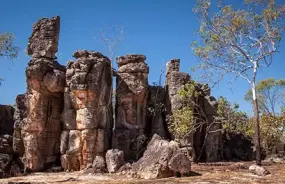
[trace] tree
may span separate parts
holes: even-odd
[[[285,80],[283,79],[277,80],[273,78],[269,78],[259,82],[256,86],[256,94],[258,97],[258,103],[260,108],[259,109],[262,114],[267,114],[267,115],[271,114],[271,115],[275,116],[279,113],[278,108],[282,107],[285,103],[285,98],[284,100],[285,94]],[[245,96],[245,100],[248,101],[252,102],[252,92],[250,89]]]
[[[231,74],[237,78],[241,78],[247,81],[251,86],[255,125],[255,132],[256,164],[261,165],[260,129],[259,124],[259,114],[258,97],[256,94],[256,76],[261,67],[269,67],[273,61],[272,56],[278,51],[281,39],[284,29],[285,5],[280,6],[275,3],[275,0],[245,0],[243,9],[235,9],[230,5],[224,5],[222,2],[218,4],[218,8],[216,12],[210,8],[210,0],[197,0],[197,6],[193,9],[197,15],[201,25],[198,34],[200,38],[199,42],[196,41],[191,44],[195,54],[199,59],[200,63],[199,67],[205,70],[205,74],[213,80],[213,75],[219,76],[215,82],[222,80],[226,74]]]
[[[223,127],[224,135],[227,137],[231,135],[242,134],[246,137],[251,139],[251,138],[253,131],[251,125],[249,121],[250,120],[247,114],[239,109],[239,105],[235,103],[231,104],[225,97],[219,97],[218,100],[218,117],[222,123]]]
[[[18,47],[14,45],[14,38],[13,34],[9,33],[0,33],[0,57],[7,57],[11,59],[13,59],[17,57],[18,53]]]
[[[17,57],[18,55],[18,47],[14,45],[14,36],[10,33],[1,33],[0,31],[0,58],[5,57],[10,58],[8,59],[13,59]],[[1,82],[4,79],[0,78],[0,84],[1,86]]]

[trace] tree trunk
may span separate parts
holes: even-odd
[[[257,165],[261,165],[261,149],[260,132],[260,128],[259,113],[258,102],[256,97],[256,93],[255,82],[253,82],[252,85],[253,104],[254,116],[254,121],[255,119],[254,126],[255,133],[254,138],[254,142],[256,150],[256,163]]]

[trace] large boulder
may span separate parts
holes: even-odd
[[[187,153],[180,152],[180,153],[175,154],[170,160],[168,164],[169,168],[174,171],[183,174],[187,174],[191,169],[191,161]]]
[[[181,154],[188,154],[182,152],[184,151],[180,148],[178,143],[173,141],[169,142],[163,139],[155,133],[148,145],[143,157],[133,164],[131,169],[129,172],[133,176],[140,178],[149,179],[160,178],[171,177],[175,175],[175,172],[182,172],[182,174],[189,172],[191,168],[190,160],[189,156],[184,156]],[[180,158],[184,163],[180,166]]]

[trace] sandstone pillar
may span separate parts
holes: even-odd
[[[125,55],[127,56],[118,57],[117,59],[118,69],[116,83],[116,121],[112,144],[113,148],[116,148],[124,151],[125,157],[127,159],[131,159],[136,160],[143,151],[142,144],[145,138],[144,134],[144,130],[146,123],[146,107],[148,91],[148,76],[149,70],[148,66],[145,62],[146,57],[143,55]]]
[[[109,148],[111,143],[112,123],[112,87],[111,64],[108,58],[97,52],[91,52],[84,50],[74,52],[73,56],[78,60],[69,62],[66,74],[66,85],[64,95],[64,110],[63,115],[64,129],[61,135],[61,141],[60,150],[62,155],[61,160],[62,165],[65,170],[79,170],[91,166],[96,156],[101,156],[104,160],[104,155]]]
[[[55,55],[58,49],[59,29],[60,20],[58,16],[51,18],[44,18],[35,23],[33,27],[33,32],[28,44],[27,53],[32,56],[32,58],[26,70],[27,84],[26,101],[27,105],[27,116],[26,121],[21,128],[21,136],[23,140],[25,150],[23,160],[26,168],[35,171],[44,169],[45,165],[55,162],[59,153],[59,140],[61,131],[60,124],[60,119],[63,106],[63,94],[65,79],[65,68],[58,63]]]

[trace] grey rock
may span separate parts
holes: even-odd
[[[174,155],[170,160],[168,164],[169,168],[174,171],[177,172],[182,173],[180,174],[185,174],[191,171],[191,161],[189,156],[184,153],[178,153]]]
[[[108,150],[106,154],[106,161],[108,172],[111,173],[117,172],[119,169],[119,168],[125,164],[124,157],[124,152],[120,150],[116,149],[110,149],[112,150]]]
[[[97,155],[94,160],[92,166],[94,173],[103,173],[107,171],[106,166],[105,158],[102,156]]]
[[[270,172],[265,168],[264,167],[253,164],[254,165],[252,165],[249,167],[249,171],[255,174],[260,176],[264,176],[270,174]]]
[[[149,179],[162,178],[174,176],[174,171],[169,168],[169,162],[177,151],[179,151],[179,144],[173,141],[169,142],[165,140],[164,140],[159,136],[155,134],[154,134],[152,138],[147,147],[147,149],[144,153],[143,157],[138,160],[137,162],[133,163],[131,171],[133,173],[130,175],[140,178]]]
[[[43,18],[36,22],[33,26],[33,32],[30,38],[29,39],[27,50],[27,54],[30,55],[35,58],[45,57],[54,59],[55,55],[58,50],[59,31],[60,29],[60,18],[58,15],[57,17],[47,18]]]

